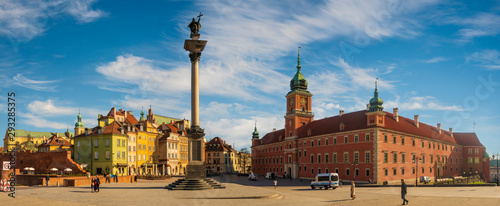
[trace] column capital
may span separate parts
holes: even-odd
[[[187,136],[192,139],[197,139],[201,138],[205,136],[204,130],[197,125],[195,125],[191,127],[187,132]]]
[[[199,52],[190,52],[189,55],[191,62],[195,62],[199,61],[199,60],[201,56],[201,51]]]

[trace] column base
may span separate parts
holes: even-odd
[[[187,179],[205,179],[206,177],[206,167],[203,163],[199,162],[198,164],[194,163],[190,163],[186,166],[187,170],[186,180]],[[197,160],[196,162],[198,162]]]

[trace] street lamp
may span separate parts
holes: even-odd
[[[498,184],[498,152],[497,155],[497,160],[496,158],[497,162],[497,172],[495,174],[495,179],[497,182],[497,186]],[[495,160],[495,155],[493,155],[493,160]]]
[[[355,169],[358,164],[358,161],[355,161],[350,164],[353,165],[353,182],[355,179],[355,174],[356,176]]]
[[[418,157],[415,157],[416,165],[416,169],[415,167],[416,173],[416,181],[415,179],[416,183],[415,187],[419,186],[418,185],[418,162],[422,159]]]

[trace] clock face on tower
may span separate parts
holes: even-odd
[[[301,104],[305,105],[307,102],[306,98],[301,98]]]
[[[291,98],[290,99],[289,103],[290,105],[291,107],[293,104],[293,100],[295,99]]]

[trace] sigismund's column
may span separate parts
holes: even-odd
[[[189,57],[191,61],[191,127],[187,132],[189,143],[189,162],[187,166],[187,179],[206,179],[206,168],[203,159],[204,158],[203,151],[203,136],[205,135],[204,130],[200,128],[199,123],[199,61],[201,54],[204,49],[207,42],[206,40],[199,40],[200,34],[198,33],[201,26],[200,22],[201,12],[196,22],[194,17],[192,21],[188,26],[191,30],[190,39],[185,39],[184,49],[189,52]]]

